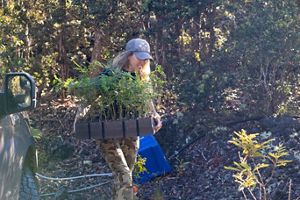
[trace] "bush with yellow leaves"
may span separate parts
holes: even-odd
[[[248,200],[247,195],[256,200],[256,199],[267,200],[269,196],[270,191],[268,191],[267,187],[273,177],[276,168],[285,166],[292,161],[283,159],[283,157],[288,155],[288,152],[283,145],[282,143],[277,146],[273,146],[271,142],[275,139],[270,139],[259,143],[258,139],[259,133],[250,134],[246,133],[246,131],[242,129],[242,130],[238,132],[234,132],[235,136],[231,140],[227,141],[242,150],[242,153],[239,152],[239,162],[233,162],[233,166],[225,166],[225,169],[234,171],[233,177],[235,181],[239,184],[239,189],[243,194],[244,198]],[[263,176],[262,170],[264,169],[269,169],[270,173],[267,178]],[[254,189],[258,189],[258,193],[254,193]]]

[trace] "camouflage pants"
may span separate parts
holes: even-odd
[[[114,181],[113,196],[113,200],[132,200],[136,198],[133,192],[132,184],[132,174],[137,157],[137,151],[139,147],[139,139],[123,138],[125,139],[111,139],[101,140],[97,141],[108,165],[112,171]]]

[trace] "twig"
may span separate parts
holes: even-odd
[[[65,129],[65,127],[61,120],[58,120],[60,124],[60,127],[58,129],[61,127],[64,129]]]
[[[261,188],[263,190],[263,194],[264,198],[262,199],[266,200],[267,199],[266,184],[265,184],[261,175],[258,169],[256,170],[258,175],[258,176],[260,180],[256,182],[258,182],[260,186],[260,194],[261,192]],[[256,165],[256,164],[254,161],[255,165]]]
[[[243,195],[245,199],[246,200],[248,200],[246,195],[244,191],[245,190],[241,190]]]
[[[202,150],[201,153],[202,157],[206,160],[204,161],[207,161],[206,156],[205,158],[204,154]]]
[[[257,168],[256,170],[257,174],[258,174],[259,180],[257,180],[257,181],[260,186],[260,199],[262,199],[262,190],[263,192],[263,199],[266,200],[267,200],[267,196],[266,185],[267,185],[264,181],[260,172]],[[257,164],[253,158],[252,161],[255,165],[256,167],[257,165]],[[271,177],[273,176],[273,172],[271,176]]]
[[[259,188],[260,199],[262,199],[262,188],[261,184],[259,184],[260,190]]]
[[[250,193],[253,199],[256,200],[257,200],[257,199],[249,188],[247,188],[249,193]]]
[[[288,198],[288,200],[291,200],[291,195],[292,183],[292,179],[290,179],[289,184]]]

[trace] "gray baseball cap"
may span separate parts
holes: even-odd
[[[125,50],[128,51],[133,52],[138,59],[143,60],[149,59],[153,59],[151,55],[150,54],[150,46],[148,42],[146,40],[138,38],[134,38],[136,39],[131,39],[131,40],[127,42]]]

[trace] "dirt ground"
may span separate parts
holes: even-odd
[[[234,182],[232,171],[225,170],[223,166],[230,166],[234,161],[238,161],[238,149],[228,142],[236,131],[244,129],[248,132],[268,132],[271,138],[275,138],[274,144],[283,143],[289,152],[287,159],[294,161],[285,167],[277,169],[272,180],[267,187],[271,196],[267,199],[278,200],[288,199],[289,194],[291,200],[300,199],[300,119],[296,117],[286,116],[278,118],[272,118],[262,117],[232,121],[227,123],[221,119],[216,120],[202,117],[208,115],[192,112],[194,113],[181,113],[176,115],[164,117],[164,128],[154,136],[160,144],[173,169],[171,173],[156,178],[139,186],[138,197],[144,200],[156,199],[175,200],[179,199],[188,200],[228,200],[243,199],[242,193],[238,191],[238,184]],[[73,137],[72,130],[72,124],[76,109],[71,105],[63,105],[54,104],[50,105],[43,105],[31,113],[32,125],[42,131],[42,138],[37,141],[40,164],[38,173],[51,177],[71,177],[90,174],[110,173],[95,142],[91,140],[80,141]],[[111,177],[95,177],[64,181],[52,181],[40,178],[40,189],[43,199],[89,199],[110,199],[111,187]],[[104,182],[104,185],[81,191],[73,191],[79,188],[84,188]],[[269,176],[268,172],[262,175]],[[257,190],[252,191],[257,195]]]

